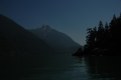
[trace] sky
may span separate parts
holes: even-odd
[[[120,14],[121,10],[121,0],[0,0],[0,14],[2,14],[9,17],[19,24],[23,27],[27,29],[31,29],[40,28],[43,24],[48,25],[49,25],[53,28],[66,34],[70,36],[73,40],[82,45],[86,44],[85,43],[86,32],[87,28],[93,27],[97,26],[99,21],[102,20],[105,24],[105,22],[109,22],[114,14],[117,16]]]

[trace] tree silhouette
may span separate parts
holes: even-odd
[[[121,46],[120,48],[121,44],[121,35],[120,37],[121,33],[121,13],[119,17],[117,17],[114,15],[110,23],[108,25],[107,21],[104,26],[102,21],[99,21],[99,23],[98,27],[90,28],[87,29],[86,45],[84,47],[84,51],[80,51],[83,52],[83,54],[87,54],[92,55],[90,54],[101,55],[99,54],[106,55],[114,55],[115,52],[115,54],[117,53],[121,53]]]

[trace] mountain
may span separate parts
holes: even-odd
[[[7,52],[12,53],[10,54],[14,55],[12,54],[16,52],[21,54],[23,55],[32,54],[30,55],[40,54],[44,53],[50,50],[50,48],[46,43],[36,36],[27,30],[22,27],[12,20],[2,15],[0,15],[0,38],[1,48],[0,48],[2,52],[6,53]],[[7,54],[3,54],[1,55],[5,55]]]
[[[44,66],[46,63],[45,59],[46,61],[50,55],[51,57],[51,53],[53,53],[53,49],[49,46],[42,40],[32,33],[25,29],[9,18],[5,16],[1,15],[0,16],[0,74],[1,74],[0,76],[2,80],[8,80],[8,78],[14,80],[19,80],[14,78],[18,77],[19,76],[24,76],[24,73],[28,72],[30,68],[30,67],[38,65],[40,66]]]
[[[41,28],[33,29],[30,31],[32,32],[36,35],[41,39],[47,43],[55,49],[57,50],[55,51],[64,52],[66,51],[67,52],[72,52],[73,53],[76,49],[80,47],[80,45],[73,41],[70,37],[63,33],[56,30],[52,28],[48,25],[43,25]]]

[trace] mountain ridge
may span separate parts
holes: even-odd
[[[21,51],[25,52],[23,51],[34,54],[37,53],[42,52],[46,52],[46,50],[44,50],[48,48],[49,50],[49,46],[43,41],[35,35],[29,31],[25,29],[18,24],[16,22],[9,18],[5,16],[1,15],[0,16],[0,32],[1,36],[2,36],[7,40],[18,50],[16,51]],[[34,48],[35,47],[37,48]]]
[[[59,31],[52,28],[48,25],[44,25],[40,28],[33,29],[29,30],[34,33],[36,35],[41,39],[43,40],[54,48],[58,50],[63,50],[63,51],[68,48],[68,50],[75,47],[78,48],[76,47],[81,46],[79,44],[72,40],[72,38],[71,38],[67,35],[64,33]],[[71,50],[70,51],[71,53]]]

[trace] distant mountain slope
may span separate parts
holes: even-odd
[[[7,17],[0,15],[0,75],[0,79],[5,80],[11,79],[12,80],[18,80],[18,78],[24,76],[24,74],[30,71],[32,66],[46,66],[47,64],[47,59],[49,63],[49,59],[48,58],[52,56],[53,50],[52,48],[48,46],[45,42],[32,33],[22,27],[12,20]]]
[[[42,54],[50,50],[50,48],[46,43],[36,36],[30,32],[26,30],[22,27],[16,23],[12,20],[2,15],[0,15],[0,42],[1,46],[0,44],[0,49],[2,53],[1,52],[0,54],[3,55],[9,54],[8,53],[14,54],[12,53],[19,53],[23,55],[32,54],[30,55],[38,54]],[[7,54],[3,54],[2,54],[3,53],[5,53]]]
[[[67,50],[66,51],[72,52],[75,51],[79,46],[80,48],[80,45],[73,41],[70,37],[65,34],[54,29],[47,25],[45,25],[40,28],[31,30],[31,33],[32,31],[35,35],[39,36],[39,38],[43,40],[55,49],[58,50],[63,51]]]

